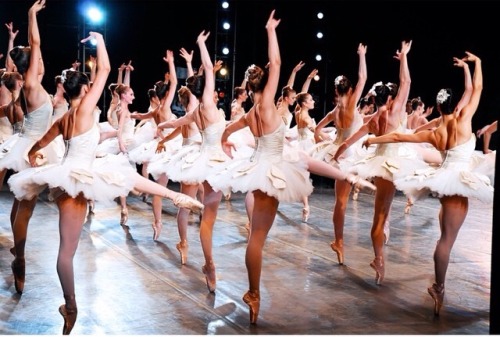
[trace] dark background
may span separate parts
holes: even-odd
[[[298,91],[310,71],[315,68],[319,69],[320,81],[311,83],[310,90],[316,101],[316,108],[310,113],[318,122],[333,106],[333,79],[342,73],[356,82],[358,65],[357,46],[361,42],[367,45],[368,80],[365,92],[377,81],[398,83],[399,61],[392,59],[402,40],[413,39],[413,45],[408,57],[412,81],[410,97],[420,96],[428,106],[433,105],[436,94],[443,87],[451,87],[459,98],[463,91],[463,71],[453,66],[453,56],[462,57],[467,49],[483,59],[484,89],[480,105],[473,121],[474,131],[496,119],[500,100],[498,80],[500,55],[497,44],[490,38],[499,32],[497,21],[490,19],[491,13],[496,13],[495,3],[487,1],[295,1],[291,0],[263,1],[230,0],[235,42],[235,63],[227,65],[234,70],[234,85],[240,85],[245,69],[253,63],[263,66],[267,63],[267,39],[264,27],[271,10],[276,8],[276,17],[283,19],[277,29],[282,59],[281,85],[285,85],[292,69],[300,61],[307,63],[297,75],[295,87]],[[175,51],[176,66],[185,67],[184,61],[178,54],[180,47],[195,51],[193,65],[196,69],[200,63],[199,54],[195,41],[202,29],[212,32],[206,43],[213,58],[216,54],[215,47],[218,36],[216,29],[220,17],[219,0],[195,1],[104,0],[95,2],[106,10],[106,41],[113,69],[108,82],[116,82],[118,66],[131,60],[135,70],[131,76],[131,85],[137,95],[131,110],[145,111],[148,106],[146,93],[168,68],[162,59],[167,48]],[[44,84],[49,92],[54,92],[53,78],[79,57],[79,41],[82,37],[81,24],[83,16],[79,8],[85,1],[66,1],[48,0],[38,17],[46,70]],[[0,23],[14,21],[14,27],[20,30],[15,44],[27,45],[27,11],[34,2],[21,0],[10,1],[0,0]],[[7,29],[0,36],[0,52],[6,53]],[[233,77],[225,89],[227,99],[231,100]],[[316,39],[315,32],[320,29],[326,34],[322,40]],[[319,9],[325,14],[324,20],[318,20],[315,15]],[[319,62],[313,58],[318,51],[323,53],[323,60]],[[495,133],[490,148],[496,149]],[[482,145],[482,140],[477,141],[478,150]],[[436,110],[430,118],[437,117]]]

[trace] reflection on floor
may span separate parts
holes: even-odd
[[[444,305],[439,318],[433,316],[433,301],[427,293],[427,288],[433,281],[433,250],[439,234],[438,221],[439,201],[434,198],[418,201],[408,216],[404,214],[405,198],[398,194],[392,206],[390,239],[386,247],[386,278],[380,287],[374,283],[375,272],[368,266],[373,257],[370,233],[373,211],[373,195],[361,191],[358,201],[349,201],[345,229],[345,266],[340,266],[330,244],[333,236],[332,221],[333,190],[317,188],[310,198],[311,214],[307,223],[301,223],[302,204],[282,204],[264,249],[261,283],[261,308],[257,326],[249,324],[248,306],[241,299],[248,286],[244,259],[247,234],[244,195],[234,193],[229,201],[222,200],[214,232],[214,256],[217,269],[217,289],[215,294],[208,293],[201,267],[204,263],[200,244],[198,216],[192,215],[188,231],[190,247],[187,265],[182,266],[176,246],[178,236],[175,218],[176,209],[168,199],[163,201],[163,231],[158,241],[153,241],[151,203],[130,195],[128,229],[119,225],[120,211],[118,206],[105,208],[96,204],[95,214],[86,222],[75,258],[76,295],[79,308],[78,319],[72,334],[92,335],[103,334],[165,335],[182,334],[278,334],[489,334],[490,288],[492,227],[492,206],[471,200],[469,213],[457,240],[450,260]],[[25,291],[21,297],[15,293],[10,265],[12,258],[9,252],[12,242],[9,218],[13,197],[4,187],[0,195],[0,265],[3,281],[0,291],[0,334],[61,334],[63,321],[57,310],[64,300],[55,268],[58,245],[58,212],[55,205],[42,195],[30,223],[26,252],[27,262]]]

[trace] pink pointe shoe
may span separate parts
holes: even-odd
[[[259,291],[253,291],[253,292],[249,290],[243,297],[243,301],[249,306],[250,322],[252,324],[256,324],[259,312],[260,306],[260,296]]]
[[[343,265],[344,263],[344,253],[343,246],[339,246],[335,243],[337,242],[331,242],[330,247],[331,245],[332,250],[337,254],[339,265]]]
[[[302,210],[302,222],[306,223],[308,221],[310,213],[310,208],[308,207],[304,207]]]
[[[162,229],[162,222],[158,220],[157,220],[152,223],[153,232],[153,239],[154,241],[158,240],[159,237],[161,233]]]
[[[367,188],[373,190],[371,191],[376,191],[376,186],[370,182],[364,179],[359,176],[352,174],[347,174],[345,180],[350,183],[350,184],[356,188],[357,186],[359,189],[363,188]]]
[[[202,268],[202,272],[204,273],[206,280],[206,284],[208,289],[210,293],[215,293],[216,287],[216,276],[215,267],[212,263],[210,268],[206,265],[205,264]]]
[[[428,288],[428,292],[433,299],[434,301],[434,312],[435,316],[439,316],[439,313],[441,308],[443,304],[444,296],[444,284],[439,285],[435,283],[430,287]]]
[[[186,208],[196,213],[200,213],[204,210],[204,205],[202,203],[195,199],[187,195],[179,193],[173,200],[174,205],[179,208]]]
[[[375,258],[370,264],[370,265],[376,272],[376,276],[375,280],[377,285],[381,285],[385,275],[385,268],[384,261],[382,256],[378,256],[380,257],[375,257]]]
[[[188,244],[186,240],[182,241],[181,241],[175,245],[180,254],[181,260],[181,264],[184,265],[185,265],[187,261],[188,251]]]

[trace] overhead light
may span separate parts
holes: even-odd
[[[322,58],[321,54],[317,54],[315,58],[317,62],[318,61],[321,61],[322,59]]]
[[[323,33],[322,32],[318,32],[316,35],[318,39],[322,39],[323,37]]]
[[[322,12],[318,12],[317,14],[317,18],[321,20],[321,18],[322,20],[324,16]]]
[[[225,22],[223,23],[223,27],[225,30],[229,30],[230,28],[230,23],[229,22]]]
[[[229,48],[225,47],[222,49],[222,53],[225,55],[228,55],[229,53]]]
[[[222,4],[222,8],[227,9],[229,6],[229,2],[227,1],[223,1]]]

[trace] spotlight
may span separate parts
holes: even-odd
[[[323,33],[322,32],[318,32],[316,35],[318,39],[322,39],[323,37]]]
[[[97,24],[101,23],[103,19],[104,16],[102,11],[99,8],[95,7],[91,7],[87,10],[86,15],[87,17],[92,23]]]
[[[313,79],[316,81],[319,81],[320,77],[319,75],[315,75]]]
[[[221,76],[226,76],[228,72],[226,68],[224,67],[222,68],[221,68],[219,72]]]
[[[90,44],[93,46],[96,46],[97,44],[97,40],[95,38],[91,38],[90,40]]]
[[[230,23],[226,22],[223,23],[223,27],[225,30],[229,30],[230,28]]]
[[[321,18],[322,20],[324,16],[322,12],[318,12],[317,14],[317,18],[321,20]]]
[[[229,5],[228,1],[223,1],[222,4],[222,8],[226,9],[230,6]]]
[[[228,55],[229,53],[229,48],[225,47],[222,49],[222,53],[225,55]]]
[[[322,59],[322,58],[321,54],[317,54],[315,58],[317,62],[318,61],[321,61]]]

